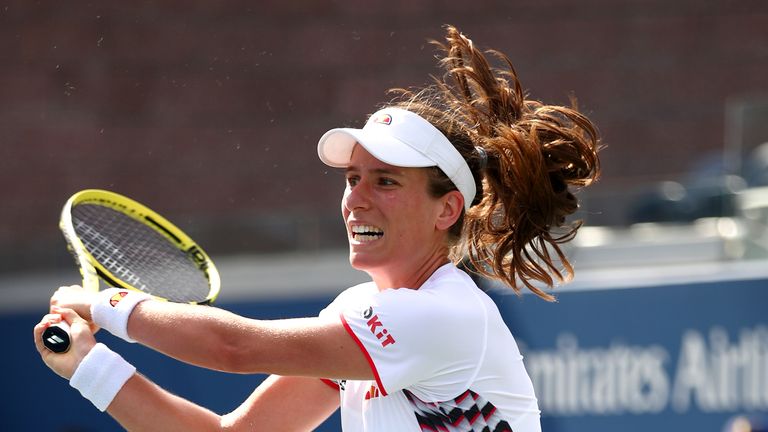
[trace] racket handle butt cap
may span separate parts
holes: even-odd
[[[52,325],[45,329],[42,335],[42,340],[45,347],[55,353],[64,353],[68,351],[70,346],[70,326],[65,322],[64,321]]]

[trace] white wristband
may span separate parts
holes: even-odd
[[[81,395],[90,401],[101,411],[105,411],[127,380],[133,376],[136,371],[135,367],[129,363],[118,354],[112,351],[102,343],[97,343],[81,361],[70,380],[70,385],[79,391]]]
[[[132,290],[113,288],[101,291],[98,295],[97,300],[91,306],[91,314],[93,322],[99,326],[105,329],[114,335],[132,343],[137,342],[128,336],[127,327],[129,317],[135,307],[141,302],[153,298],[149,295],[142,292]]]

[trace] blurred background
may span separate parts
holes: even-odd
[[[768,409],[768,23],[768,3],[757,0],[637,0],[414,1],[106,2],[0,1],[0,322],[11,340],[0,363],[8,376],[0,392],[0,430],[102,431],[120,429],[42,365],[31,341],[31,329],[47,308],[47,298],[56,286],[79,281],[57,226],[61,206],[72,193],[85,188],[104,188],[132,197],[168,217],[198,241],[219,265],[224,285],[219,306],[247,315],[267,318],[314,315],[342,289],[366,278],[346,265],[346,239],[338,212],[344,177],[317,160],[315,142],[329,127],[362,125],[392,87],[420,86],[439,72],[430,39],[442,39],[442,24],[454,24],[481,47],[498,49],[510,57],[530,98],[567,105],[572,97],[599,128],[604,145],[601,182],[579,193],[584,227],[568,251],[576,267],[576,281],[557,289],[558,303],[549,304],[531,296],[516,297],[484,281],[518,339],[538,392],[545,431],[759,430]],[[162,386],[222,413],[234,409],[263,377],[232,376],[188,367],[103,335],[106,341]],[[57,398],[56,410],[41,409],[41,394]],[[337,416],[320,430],[339,430]]]

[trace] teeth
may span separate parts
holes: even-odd
[[[353,236],[356,241],[361,242],[369,242],[380,239],[383,234],[383,230],[377,227],[369,225],[355,225],[350,228]]]
[[[383,234],[383,230],[380,229],[380,228],[368,225],[360,225],[356,226],[351,226],[351,231],[356,234],[368,233],[379,234]]]

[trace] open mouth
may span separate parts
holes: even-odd
[[[379,239],[384,235],[383,230],[377,227],[369,225],[358,225],[351,227],[351,235],[353,239],[359,242],[369,242],[374,241]]]

